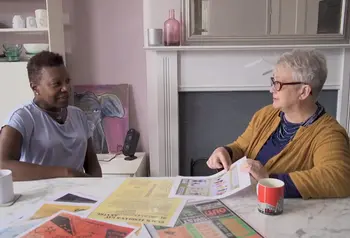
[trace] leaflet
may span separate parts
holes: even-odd
[[[118,237],[122,238],[126,237],[130,237],[137,229],[134,227],[123,225],[114,224],[95,220],[82,217],[72,213],[64,211],[60,211],[49,218],[40,224],[32,228],[17,237],[24,238],[34,238],[38,237],[53,238],[61,237],[72,238],[91,237],[89,238],[112,237]]]
[[[77,213],[82,213],[90,209],[91,205],[90,206],[77,204],[68,204],[70,203],[65,204],[48,202],[43,202],[45,203],[40,204],[30,213],[23,219],[34,220],[49,217],[58,212],[63,210],[66,211]]]
[[[246,238],[264,238],[248,224],[219,200],[193,202],[186,205],[180,215],[174,227],[171,228],[167,227],[147,225],[146,226],[149,232],[153,238],[199,237],[204,238],[222,238],[229,237],[233,238],[237,237]]]
[[[240,169],[242,164],[246,161],[246,156],[231,165],[229,171],[225,171],[223,170],[211,176],[201,177],[188,177],[180,176],[176,177],[169,195],[169,197],[175,197],[191,199],[220,199],[226,197],[235,193],[251,185],[251,181],[249,173],[244,172]]]
[[[97,199],[90,196],[89,196],[75,192],[63,192],[65,193],[60,193],[56,194],[51,198],[53,202],[62,203],[67,203],[86,204],[93,204],[97,202]]]
[[[127,178],[122,184],[105,199],[92,208],[88,217],[94,219],[116,222],[117,221],[131,223],[138,223],[168,226],[174,226],[177,219],[186,202],[185,200],[178,198],[168,198],[169,192],[172,186],[172,178]]]

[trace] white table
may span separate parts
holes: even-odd
[[[254,228],[263,235],[268,238],[312,237],[333,238],[345,238],[350,237],[350,198],[344,199],[314,200],[289,199],[285,200],[285,211],[282,215],[276,216],[268,216],[259,213],[256,208],[256,195],[251,187],[246,190],[223,200],[229,207],[249,223]],[[19,201],[10,207],[0,207],[0,226],[5,224],[5,222],[13,222],[19,219],[19,215],[58,192],[74,191],[88,195],[93,196],[98,199],[103,198],[118,186],[125,179],[118,177],[108,177],[104,178],[85,178],[63,179],[56,179],[26,182],[17,182],[14,184],[15,192],[23,194]]]
[[[135,153],[136,159],[132,160],[125,160],[126,156],[122,155],[104,154],[99,154],[97,155],[102,171],[103,177],[115,176],[120,177],[147,177],[148,175],[147,157],[146,153],[142,152],[137,152],[139,153]]]

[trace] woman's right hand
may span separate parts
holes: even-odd
[[[232,163],[230,156],[226,149],[223,147],[220,147],[216,148],[210,157],[207,162],[208,167],[212,169],[220,169],[224,168],[227,172],[228,171]]]

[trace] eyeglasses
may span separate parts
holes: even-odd
[[[280,91],[284,85],[294,85],[305,84],[307,83],[299,82],[290,82],[284,83],[277,81],[276,81],[274,77],[271,77],[271,86],[275,88],[274,89],[277,91]]]

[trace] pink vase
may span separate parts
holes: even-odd
[[[179,46],[180,44],[180,23],[179,21],[175,19],[175,10],[173,9],[172,8],[169,12],[169,19],[164,22],[164,45],[167,46]]]

